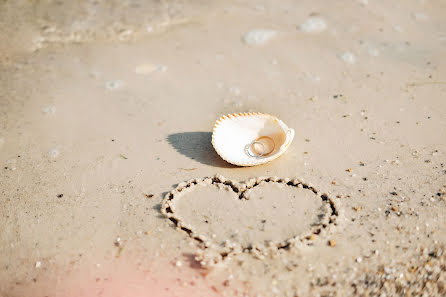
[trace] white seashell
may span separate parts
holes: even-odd
[[[212,144],[217,153],[226,161],[232,164],[240,166],[253,166],[263,164],[273,160],[282,155],[288,148],[294,137],[294,129],[290,128],[275,116],[256,112],[254,113],[237,113],[223,116],[216,121],[213,131],[212,138]]]

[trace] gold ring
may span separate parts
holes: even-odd
[[[267,136],[262,136],[258,138],[252,143],[258,142],[256,143],[259,143],[259,140],[264,139],[269,139],[272,143],[273,144],[271,149],[270,151],[265,153],[264,151],[262,154],[262,156],[266,156],[270,154],[274,151],[275,147],[275,143],[273,139],[271,137]],[[265,147],[262,142],[263,149],[264,147],[265,149]]]

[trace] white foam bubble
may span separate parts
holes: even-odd
[[[327,25],[324,19],[323,19],[319,17],[310,17],[302,24],[299,27],[300,30],[306,33],[319,33],[324,31],[327,29]]]
[[[52,148],[54,149],[50,149],[47,154],[48,156],[49,157],[53,159],[57,158],[60,154],[60,151],[56,148]]]
[[[123,84],[122,81],[118,80],[111,80],[113,81],[109,81],[105,83],[105,87],[109,90],[114,90],[120,88],[122,85]]]
[[[136,74],[147,75],[157,72],[166,72],[167,70],[167,66],[163,65],[148,63],[144,64],[142,64],[135,67],[135,70],[134,70]]]
[[[413,18],[414,16],[415,20],[419,21],[423,21],[428,19],[428,16],[426,14],[422,13],[413,13]]]
[[[376,57],[380,55],[380,53],[379,49],[373,47],[369,47],[368,50],[369,55],[374,56],[372,57]]]
[[[272,30],[268,29],[258,29],[247,32],[243,37],[243,41],[248,45],[261,45],[265,44],[277,35],[277,31]]]
[[[154,72],[157,70],[158,66],[154,64],[142,64],[137,66],[136,65],[134,72],[135,70],[135,73],[144,75],[153,73]]]
[[[230,87],[229,90],[230,93],[236,96],[239,96],[241,92],[240,88],[236,87]]]
[[[356,58],[355,58],[354,54],[348,51],[341,54],[340,58],[345,62],[350,64],[354,64],[356,62]]]
[[[42,112],[46,114],[55,114],[56,110],[56,107],[53,105],[47,105],[43,107],[42,108]]]
[[[166,72],[168,68],[166,65],[160,65],[158,68],[159,71],[162,72]]]
[[[402,26],[396,25],[394,26],[393,27],[394,31],[401,33],[405,30],[401,27]]]
[[[308,79],[312,81],[317,82],[321,81],[321,80],[320,76],[319,76],[315,74],[309,73],[305,73],[305,75]]]

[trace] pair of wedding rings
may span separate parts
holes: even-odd
[[[274,141],[271,137],[265,136],[261,136],[245,146],[245,153],[249,156],[253,158],[257,158],[257,159],[265,157],[272,153],[274,151],[275,145]],[[260,150],[259,152],[259,148],[260,146]]]

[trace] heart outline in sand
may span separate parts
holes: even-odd
[[[338,208],[334,200],[329,197],[326,193],[321,193],[311,185],[299,179],[282,178],[274,177],[264,177],[254,178],[244,182],[237,182],[227,179],[222,176],[215,176],[192,179],[186,182],[181,183],[173,190],[166,195],[163,201],[161,209],[162,214],[172,222],[179,230],[183,231],[196,241],[203,250],[212,250],[222,261],[231,254],[238,253],[251,253],[259,256],[268,254],[273,250],[286,250],[305,242],[310,243],[315,235],[317,236],[328,230],[330,226],[336,225],[336,219],[338,215]],[[246,246],[235,243],[229,244],[226,246],[216,248],[211,239],[207,238],[203,235],[197,233],[189,224],[178,217],[174,210],[174,203],[179,200],[184,193],[189,192],[199,185],[214,185],[220,187],[224,187],[237,194],[240,200],[247,199],[245,195],[247,191],[266,183],[276,183],[308,190],[314,193],[315,197],[320,199],[326,211],[318,224],[315,224],[310,230],[279,242],[257,243]]]

